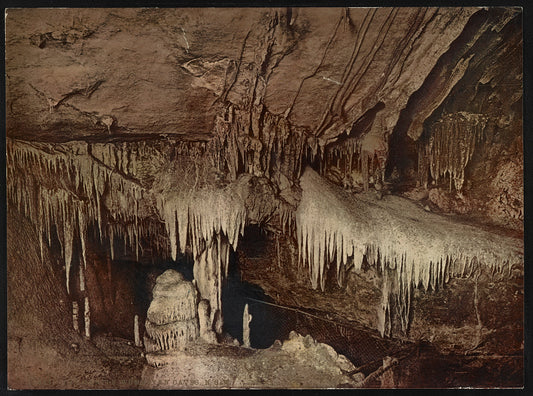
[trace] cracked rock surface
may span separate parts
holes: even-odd
[[[226,9],[173,10],[169,9],[31,10],[9,10],[7,17],[7,46],[6,63],[8,102],[8,136],[23,135],[27,137],[61,139],[92,135],[100,136],[115,132],[131,134],[168,133],[200,137],[209,135],[219,97],[243,108],[260,99],[273,114],[287,114],[291,124],[305,127],[327,140],[333,138],[355,119],[380,101],[385,103],[387,128],[393,128],[399,112],[413,92],[419,88],[439,57],[459,34],[476,8],[446,9],[295,9],[290,14],[284,9]]]

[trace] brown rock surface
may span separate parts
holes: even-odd
[[[293,9],[290,15],[283,9],[119,9],[9,10],[7,16],[7,46],[6,63],[8,102],[8,135],[39,139],[46,138],[65,139],[91,135],[104,137],[108,132],[104,117],[112,117],[111,133],[166,133],[184,135],[200,139],[210,135],[217,96],[244,107],[261,97],[269,111],[278,115],[290,109],[289,120],[295,125],[304,126],[326,140],[335,137],[380,100],[385,102],[386,127],[393,128],[399,112],[413,92],[419,88],[437,60],[459,34],[476,8],[454,9],[322,9]],[[331,108],[327,123],[321,122],[327,108]]]

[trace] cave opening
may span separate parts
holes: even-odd
[[[111,336],[134,340],[134,317],[138,316],[139,330],[142,337],[148,308],[153,298],[152,291],[158,277],[170,268],[182,274],[185,280],[190,281],[194,279],[194,261],[192,253],[189,248],[183,253],[178,253],[175,261],[169,258],[149,256],[145,253],[135,260],[135,254],[119,236],[114,236],[115,255],[112,259],[109,248],[109,241],[104,240],[101,244],[95,225],[90,225],[88,235],[87,259],[90,264],[83,270],[81,239],[77,231],[73,240],[73,251],[69,277],[71,300],[77,304],[78,310],[75,327],[79,332],[84,333],[83,313],[84,297],[88,296],[91,303],[91,312],[90,333],[94,336]],[[250,337],[251,347],[260,349],[269,348],[277,340],[286,340],[297,318],[293,312],[273,305],[274,300],[269,296],[256,284],[243,280],[241,260],[245,257],[248,262],[263,258],[275,263],[275,257],[272,253],[272,245],[266,231],[258,225],[248,225],[241,240],[241,248],[236,252],[231,248],[228,275],[224,280],[222,288],[222,313],[224,320],[223,333],[218,336],[223,340],[228,336],[243,343],[243,313],[246,303],[253,318],[250,324]],[[58,238],[54,229],[51,245],[54,252],[61,251]]]

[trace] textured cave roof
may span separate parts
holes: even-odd
[[[345,8],[137,9],[8,9],[6,20],[6,72],[7,136],[32,140],[110,139],[110,134],[121,139],[174,134],[187,139],[209,139],[215,115],[228,101],[244,109],[252,101],[262,101],[269,112],[286,115],[291,124],[305,128],[324,143],[349,130],[367,113],[379,106],[382,131],[392,131],[413,94],[423,92],[422,100],[411,100],[412,121],[407,127],[411,136],[419,137],[423,121],[439,106],[466,71],[475,54],[469,52],[486,30],[498,31],[519,13],[519,9],[467,8]]]

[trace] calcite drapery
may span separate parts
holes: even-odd
[[[54,231],[61,245],[66,275],[66,288],[70,292],[70,272],[75,238],[80,237],[81,261],[86,268],[86,250],[89,228],[92,227],[101,243],[109,243],[111,259],[117,255],[117,241],[123,241],[124,250],[134,251],[137,260],[146,244],[159,258],[168,256],[168,240],[172,258],[177,259],[178,243],[181,251],[185,252],[187,245],[191,246],[196,262],[199,288],[210,301],[213,313],[220,309],[220,286],[227,271],[228,243],[235,249],[247,219],[245,203],[247,193],[245,183],[237,181],[226,188],[209,185],[206,180],[210,165],[210,156],[201,157],[205,152],[205,144],[180,142],[166,146],[159,142],[105,143],[69,142],[51,145],[44,143],[32,143],[7,138],[7,195],[33,222],[39,231],[41,252],[46,240],[50,246]],[[169,172],[166,167],[176,156],[187,157],[182,161],[174,161],[185,166],[192,164],[193,168],[174,169]],[[163,175],[179,184],[167,185],[154,175]],[[208,279],[214,278],[217,285],[213,291],[208,288]],[[164,232],[159,219],[163,220],[168,236]],[[209,266],[212,260],[216,261],[214,269]],[[80,273],[80,281],[84,279]]]
[[[465,177],[465,169],[471,158],[477,145],[484,141],[484,130],[488,120],[487,115],[458,112],[459,113],[448,114],[430,126],[421,139],[419,145],[419,175],[421,184],[427,187],[428,179],[428,167],[433,179],[437,181],[448,174],[450,191],[454,187],[457,191],[461,191]]]
[[[360,271],[364,255],[371,265],[375,265],[386,274],[383,286],[383,301],[378,318],[378,326],[382,335],[386,333],[391,298],[396,298],[399,306],[402,326],[406,331],[408,324],[411,290],[415,287],[434,290],[451,276],[458,276],[472,272],[473,266],[482,265],[494,272],[510,271],[513,265],[523,265],[523,240],[495,234],[470,225],[460,224],[442,216],[426,211],[412,202],[402,198],[390,195],[378,200],[366,194],[351,195],[327,181],[308,167],[301,178],[302,198],[296,213],[296,220],[300,262],[307,265],[313,288],[320,287],[324,290],[328,268],[332,264],[337,266],[337,279],[341,284],[349,257],[353,262],[355,271]]]

